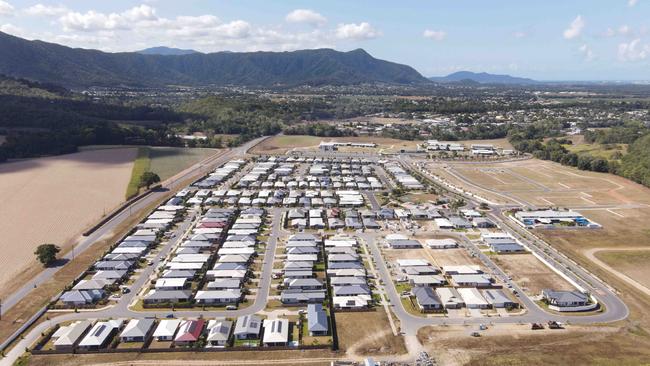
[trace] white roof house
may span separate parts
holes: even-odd
[[[84,320],[82,321],[77,321],[69,325],[60,327],[52,336],[52,339],[55,339],[54,344],[55,348],[69,347],[73,347],[79,340],[82,335],[92,324],[89,320]]]
[[[467,308],[488,308],[490,305],[485,298],[484,298],[477,288],[459,288],[458,292],[462,298]]]
[[[159,323],[152,336],[160,340],[166,339],[171,340],[175,334],[177,329],[180,324],[181,320],[179,319],[162,319]]]
[[[121,327],[124,321],[120,319],[115,319],[117,320],[112,320],[97,322],[79,344],[80,347],[87,348],[100,348],[105,346],[113,332]]]
[[[279,319],[267,319],[263,321],[264,330],[263,343],[266,345],[285,345],[288,343],[289,331],[289,321],[286,319],[277,318]]]

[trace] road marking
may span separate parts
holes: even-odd
[[[571,187],[565,184],[558,182],[558,185],[560,185],[565,188],[567,189],[571,189]]]
[[[590,198],[594,197],[593,196],[585,192],[580,192],[581,194]]]
[[[538,198],[543,201],[544,201],[549,204],[552,205],[554,205],[554,203],[545,198],[541,197]]]
[[[596,203],[586,198],[581,196],[580,198],[585,201],[587,202],[595,205]]]
[[[612,210],[613,209],[609,209],[605,210],[611,213],[620,217],[624,218],[625,216]]]

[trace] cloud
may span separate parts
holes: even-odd
[[[314,11],[307,9],[296,9],[291,12],[286,16],[285,20],[290,23],[304,23],[309,24],[315,26],[322,26],[326,24],[327,20],[324,16]]]
[[[132,29],[140,23],[144,21],[155,21],[158,19],[155,14],[155,9],[147,5],[143,4],[120,13],[111,13],[109,14],[101,13],[91,10],[85,13],[73,12],[68,12],[60,18],[60,21],[66,31],[92,31],[122,29]]]
[[[581,15],[578,15],[570,24],[568,28],[564,30],[563,35],[565,39],[573,39],[579,36],[581,33],[585,25],[585,23]]]
[[[0,32],[1,32],[17,36],[21,36],[24,32],[23,29],[22,29],[12,24],[8,23],[6,24],[0,25]]]
[[[515,38],[520,39],[524,38],[528,36],[528,33],[527,33],[523,31],[517,31],[512,34],[512,36]]]
[[[445,39],[447,35],[448,34],[444,31],[440,30],[434,30],[426,29],[423,33],[423,37],[437,41],[441,41]]]
[[[628,0],[628,6],[630,7],[634,7],[638,2],[638,0]]]
[[[630,61],[630,62],[643,60],[647,58],[647,57],[650,52],[650,45],[646,44],[642,46],[640,39],[635,39],[630,42],[626,43],[620,43],[618,47],[618,60],[625,62]]]
[[[580,53],[584,56],[584,60],[588,62],[594,60],[595,56],[593,51],[587,44],[583,44],[578,49]]]
[[[360,40],[378,38],[381,34],[381,32],[374,28],[367,22],[363,22],[358,24],[353,23],[347,24],[339,24],[335,30],[335,34],[338,39]]]
[[[9,3],[3,0],[0,0],[0,16],[7,15],[13,15],[14,9],[14,7]]]
[[[40,3],[37,4],[25,9],[24,12],[29,15],[34,16],[46,16],[50,17],[62,15],[69,11],[66,7],[58,5],[59,6],[54,6],[44,5]]]

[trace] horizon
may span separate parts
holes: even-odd
[[[396,6],[386,2],[374,8],[367,0],[349,4],[340,0],[321,4],[299,1],[288,4],[269,4],[259,0],[240,2],[217,1],[207,4],[194,0],[181,7],[171,1],[155,0],[132,1],[128,0],[89,4],[73,0],[53,1],[30,1],[0,0],[0,31],[29,40],[35,39],[76,48],[96,49],[106,52],[133,52],[154,47],[190,49],[205,53],[223,52],[288,51],[306,49],[329,48],[344,52],[361,48],[376,58],[411,66],[425,77],[443,76],[459,71],[483,72],[528,78],[539,81],[616,82],[643,82],[649,80],[650,35],[648,25],[649,5],[643,0],[590,1],[582,0],[566,4],[522,4],[509,0],[496,6],[488,4],[462,5],[470,1],[435,4],[417,4],[419,12],[410,12],[411,6]]]

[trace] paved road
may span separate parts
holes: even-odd
[[[235,157],[242,156],[251,148],[267,137],[263,137],[251,141],[241,146],[213,156],[195,165],[191,168],[186,170],[172,179],[165,182],[163,185],[164,190],[155,191],[144,198],[136,202],[110,220],[75,246],[73,251],[68,252],[62,259],[66,262],[72,259],[73,254],[78,255],[112,231],[126,220],[130,218],[133,212],[137,212],[160,200],[171,190],[177,189],[180,182],[193,178],[197,178],[206,173],[215,167],[222,164]],[[34,278],[7,298],[3,299],[2,303],[1,314],[4,314],[33,290],[50,279],[57,272],[64,266],[63,265],[54,267],[46,268]]]

